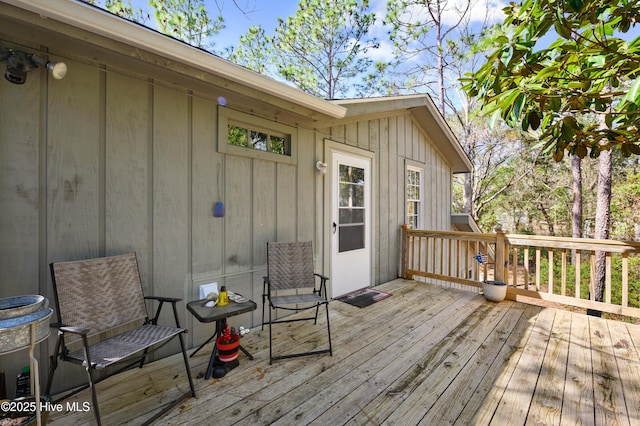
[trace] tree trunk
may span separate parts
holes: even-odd
[[[595,226],[595,233],[594,237],[597,239],[609,239],[612,172],[612,154],[610,150],[603,150],[600,154],[599,158],[598,177],[597,200]],[[593,283],[592,295],[596,301],[603,301],[605,288],[606,260],[605,252],[596,252],[595,257],[595,276]],[[591,314],[598,314],[594,312],[588,312]]]
[[[583,210],[582,191],[581,159],[579,156],[578,156],[573,154],[571,161],[572,172],[573,192],[572,221],[572,238],[582,238],[582,224],[583,220],[582,215]],[[578,267],[580,266],[576,264],[576,251],[572,249],[572,264]]]
[[[472,180],[472,173],[465,173],[464,180],[464,201],[463,212],[467,214],[472,214],[472,201],[473,197]]]
[[[551,236],[555,236],[554,222],[552,218],[542,202],[539,203],[539,208],[545,219],[548,225],[549,235]]]

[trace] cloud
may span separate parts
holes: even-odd
[[[389,40],[385,39],[381,39],[379,46],[377,49],[369,49],[366,56],[376,62],[388,62],[393,60],[395,48]]]
[[[468,15],[470,23],[482,23],[486,20],[490,23],[495,23],[503,20],[504,16],[502,9],[509,4],[503,0],[441,0],[441,4],[444,9],[443,14],[443,24],[448,25],[452,25],[458,22],[460,18],[460,13],[465,10],[468,1],[470,1],[471,5]],[[415,5],[408,8],[406,12],[406,18],[410,17],[414,21],[424,21],[430,19],[427,11],[424,5]],[[371,0],[371,10],[376,13],[377,18],[377,25],[382,26],[382,22],[386,15],[386,8],[387,0]]]
[[[369,36],[377,39],[380,44],[379,49],[369,49],[366,56],[375,61],[387,62],[393,60],[395,48],[393,44],[389,39],[390,26],[385,24],[388,0],[370,0],[370,11],[375,13],[376,17],[375,23],[369,30]],[[471,5],[467,18],[469,24],[478,28],[484,23],[490,25],[504,20],[504,14],[502,10],[508,3],[504,0],[471,0]],[[441,0],[442,4],[446,9],[443,14],[443,22],[445,26],[455,25],[460,20],[460,11],[466,7],[467,0]],[[406,12],[414,22],[431,20],[424,6],[415,5]]]

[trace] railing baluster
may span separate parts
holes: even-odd
[[[605,258],[605,303],[611,304],[611,253],[606,251]]]
[[[501,228],[496,228],[496,248],[494,270],[494,280],[507,282],[504,276],[504,265],[506,256],[505,255],[505,235]]]
[[[580,268],[581,262],[581,251],[576,249],[575,254],[576,263],[575,274],[575,297],[579,299],[581,296],[581,266]]]
[[[529,259],[529,246],[525,246],[524,249],[523,257],[524,277],[524,287],[525,289],[529,289],[529,268],[530,264]]]
[[[471,276],[473,276],[471,269],[473,266],[471,263],[472,258],[469,254],[471,249],[470,242],[471,241],[466,241],[465,244],[465,253],[464,257],[465,269],[465,278],[471,279]]]
[[[561,295],[566,296],[566,291],[567,271],[567,254],[566,249],[563,248],[561,252]]]
[[[440,241],[440,261],[438,274],[439,273],[444,275],[444,247],[445,241],[442,237],[439,241]]]
[[[536,281],[535,288],[536,286],[536,291],[540,291],[541,285],[541,250],[538,246],[536,249]]]
[[[622,306],[628,307],[628,255],[625,251],[622,255]]]
[[[472,261],[473,267],[473,272],[472,279],[478,280],[479,282],[480,278],[480,270],[479,272],[480,266],[480,262],[477,262],[473,263]],[[480,245],[479,241],[475,241],[473,245],[473,253],[480,253]]]
[[[549,266],[548,277],[548,292],[549,294],[553,294],[554,277],[553,258],[553,250],[549,248],[548,253],[548,262]]]
[[[432,239],[431,264],[431,268],[432,266],[431,272],[435,274],[437,274],[436,262],[437,260],[436,256],[437,250],[437,240],[434,236]]]
[[[512,251],[513,255],[512,272],[513,273],[512,278],[512,284],[515,288],[516,287],[518,283],[518,248],[516,245],[512,245],[513,249]]]
[[[483,265],[483,268],[484,280],[488,280],[488,260],[489,256],[487,252],[487,263],[486,261]],[[487,251],[488,253],[488,250]]]
[[[593,301],[594,299],[595,301],[595,274],[596,276],[595,269],[595,252],[591,250],[590,255],[590,284],[589,299]]]
[[[461,243],[462,243],[460,239],[456,239],[457,247],[456,266],[456,277],[460,277],[461,263]]]
[[[412,268],[418,270],[420,270],[420,259],[418,254],[419,248],[420,243],[421,245],[421,237],[415,237],[414,240],[412,258]]]
[[[415,252],[414,253],[414,259],[415,264],[414,268],[418,270],[422,270],[422,256],[421,256],[424,237],[423,236],[419,236],[416,241],[416,244],[414,248]]]
[[[510,246],[506,239],[505,238],[504,249],[504,255],[505,253],[504,260],[505,260],[502,267],[504,272],[503,273],[503,281],[508,284],[509,282],[509,267],[510,263],[509,260]]]
[[[446,241],[448,242],[447,243],[448,257],[449,261],[447,263],[447,274],[450,276],[452,276],[451,271],[451,263],[453,263],[449,260],[452,259],[452,242],[450,239]]]

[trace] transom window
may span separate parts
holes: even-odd
[[[291,164],[297,164],[297,128],[256,116],[231,109],[227,107],[218,107],[218,152],[260,159]]]
[[[235,123],[230,121],[228,125],[228,144],[255,149],[260,151],[271,152],[277,154],[291,156],[291,135],[289,135],[273,131],[254,129],[248,125],[244,125],[240,123]]]

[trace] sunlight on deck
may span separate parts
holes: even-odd
[[[334,355],[315,356],[268,363],[268,332],[256,329],[243,338],[242,344],[256,357],[252,362],[241,354],[239,366],[222,379],[205,381],[202,377],[208,358],[207,347],[190,360],[198,395],[161,418],[156,424],[167,425],[197,424],[230,425],[280,424],[284,425],[329,424],[370,425],[375,424],[546,424],[640,424],[640,326],[510,301],[496,303],[485,301],[483,295],[400,279],[377,287],[394,295],[369,307],[359,308],[335,300],[330,305]],[[141,424],[165,403],[184,390],[184,372],[180,371],[181,357],[177,355],[117,376],[97,385],[104,424]],[[318,325],[297,323],[278,327],[274,344],[284,351],[295,345],[308,349],[324,344],[326,330],[321,320]],[[92,424],[93,413],[53,413],[50,418],[51,425]],[[86,391],[70,400],[91,401]]]

